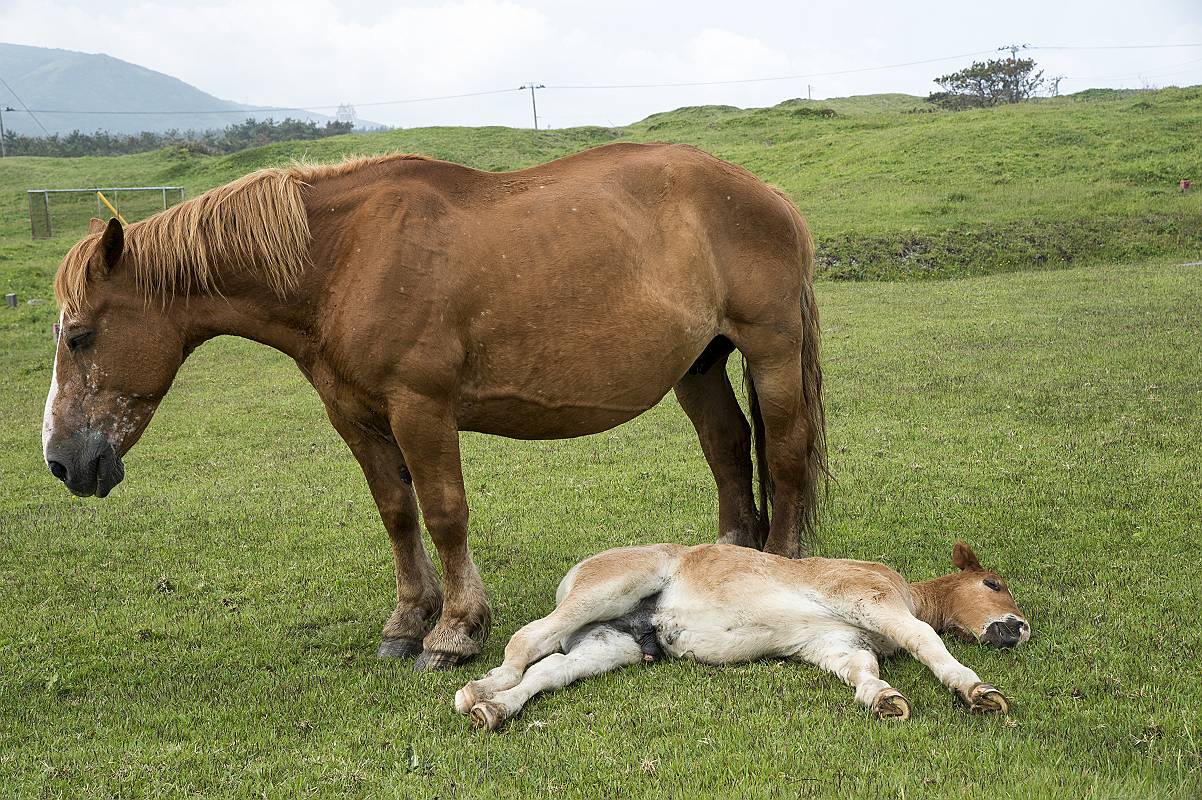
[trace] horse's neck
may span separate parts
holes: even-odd
[[[309,334],[311,327],[305,315],[308,304],[296,297],[281,299],[271,288],[244,277],[223,287],[220,294],[196,295],[176,300],[174,312],[183,322],[192,346],[220,335],[238,336],[268,345],[299,361],[305,361],[311,345]]]
[[[914,600],[915,608],[915,616],[932,626],[937,631],[942,631],[946,625],[948,620],[947,593],[950,578],[955,576],[945,576],[925,581],[909,583],[909,587]]]

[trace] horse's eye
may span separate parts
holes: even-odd
[[[75,332],[68,335],[67,340],[67,346],[70,351],[76,351],[89,345],[94,338],[94,331],[88,330]]]
[[[1002,591],[1003,587],[1000,582],[992,578],[988,578],[983,581],[984,585],[988,588],[994,591]]]

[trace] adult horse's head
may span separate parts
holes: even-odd
[[[211,336],[229,332],[272,343],[272,336],[263,328],[272,299],[283,300],[307,263],[310,236],[302,189],[312,170],[287,168],[260,170],[124,228],[115,220],[93,220],[92,233],[71,248],[55,277],[55,297],[62,311],[52,379],[43,420],[43,454],[50,471],[76,495],[104,497],[125,475],[121,458],[138,440],[190,349]],[[240,325],[230,321],[241,311]]]
[[[125,257],[125,238],[120,222],[93,220],[93,231],[67,254],[55,279],[55,293],[62,309],[51,383],[43,417],[43,454],[50,471],[75,495],[105,497],[124,477],[122,456],[138,440],[186,356],[184,334],[167,316],[165,305],[148,301]]]

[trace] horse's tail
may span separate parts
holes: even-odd
[[[816,540],[820,504],[825,498],[829,479],[820,354],[820,334],[819,315],[813,286],[814,268],[814,244],[806,225],[797,213],[802,241],[801,246],[802,283],[801,306],[803,333],[800,355],[802,379],[803,418],[807,429],[805,458],[803,468],[799,544],[804,552]],[[773,492],[773,482],[766,456],[766,438],[763,418],[756,389],[747,363],[744,358],[744,381],[747,389],[758,478],[761,547],[765,544]]]
[[[754,382],[751,376],[748,361],[743,358],[743,374],[751,420],[753,449],[755,453],[759,497],[758,510],[758,548],[763,549],[767,540],[770,517],[770,509],[773,492],[773,483],[766,457],[766,438],[763,418]]]

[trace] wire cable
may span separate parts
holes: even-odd
[[[1022,49],[1045,50],[1102,50],[1125,49],[1153,49],[1176,48],[1202,47],[1202,43],[1183,43],[1179,44],[1160,44],[1138,45],[1101,45],[1067,46],[1029,45]]]
[[[22,107],[38,125],[48,138],[51,134],[32,111],[28,107],[24,102],[2,77],[0,77],[0,82],[13,96]]]
[[[280,106],[249,107],[237,109],[189,110],[87,110],[35,109],[36,113],[51,114],[128,115],[185,115],[208,114],[238,114],[275,111],[284,112],[304,111],[313,112],[329,109],[337,109],[341,103],[323,105],[286,107]],[[520,91],[517,87],[446,95],[371,102],[353,103],[356,107],[373,107],[445,100],[499,94]]]
[[[785,81],[819,77],[825,77],[891,69],[954,60],[993,53],[995,49],[985,50],[936,58],[859,68],[780,76],[708,81],[625,84],[565,85],[547,85],[547,89],[574,90],[615,89],[669,88],[742,84],[762,82]]]
[[[996,47],[991,49],[927,59],[864,67],[787,75],[723,80],[612,84],[552,84],[542,88],[558,90],[604,90],[693,87],[731,85],[787,81],[855,74],[936,63],[992,54],[998,51]],[[336,109],[342,104],[336,103],[305,106],[260,106],[235,109],[161,110],[99,110],[31,109],[19,98],[9,85],[0,78],[0,83],[6,87],[35,121],[46,135],[51,135],[34,114],[116,115],[124,116],[228,114],[232,115],[277,112],[319,112]],[[496,95],[521,91],[518,87],[443,95],[353,103],[357,107],[377,107]],[[1202,43],[1181,43],[1176,44],[1118,45],[1024,45],[1017,48],[1024,50],[1096,50],[1181,48],[1202,47]]]

